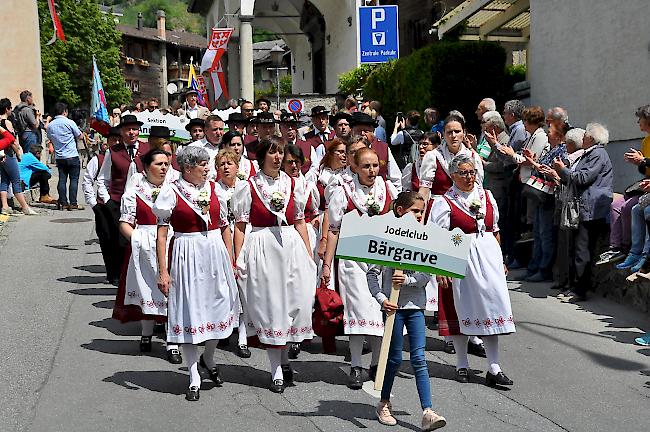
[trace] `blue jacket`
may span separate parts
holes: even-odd
[[[31,177],[33,172],[40,171],[45,171],[50,173],[49,168],[34,156],[31,152],[26,152],[22,157],[21,161],[19,162],[20,176],[21,180],[29,187]]]
[[[576,187],[577,194],[580,198],[580,221],[588,221],[607,218],[609,215],[613,192],[613,168],[608,154],[603,146],[599,145],[587,149],[571,169],[566,167],[559,172],[563,183],[573,183]]]

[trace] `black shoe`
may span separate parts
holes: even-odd
[[[497,385],[502,386],[513,386],[513,381],[506,376],[501,372],[495,375],[492,374],[488,371],[486,375],[486,385],[490,387],[496,387]]]
[[[350,373],[349,378],[348,385],[347,385],[350,389],[357,390],[361,389],[363,385],[362,378],[362,367],[352,367]]]
[[[468,341],[468,351],[467,349],[468,354],[472,354],[481,357],[485,358],[486,354],[485,349],[483,344],[474,344]]]
[[[143,336],[141,337],[140,346],[140,352],[151,352],[152,350],[152,337],[150,336]]]
[[[455,380],[461,383],[468,383],[469,381],[469,373],[467,368],[461,368],[456,370],[455,376]]]
[[[201,355],[199,365],[204,368],[207,369],[209,374],[209,378],[214,382],[216,386],[220,387],[223,383],[223,379],[220,376],[218,366],[216,365],[211,369],[207,367],[207,365],[204,360],[203,355]]]
[[[185,398],[188,401],[198,401],[200,397],[200,390],[198,386],[192,386],[187,390]]]
[[[288,358],[291,359],[297,359],[299,354],[301,350],[301,346],[300,343],[291,343],[288,352]]]
[[[167,360],[172,364],[181,364],[182,362],[182,357],[180,351],[177,349],[169,349],[171,350],[167,350]]]
[[[378,366],[376,365],[371,365],[369,369],[368,373],[370,380],[374,382],[376,378],[377,370]]]
[[[449,342],[445,342],[444,351],[446,353],[451,354],[455,354],[456,352],[452,341],[447,341]]]
[[[293,384],[294,371],[293,370],[289,364],[285,364],[287,365],[281,365],[283,376],[283,381],[288,384]]]
[[[249,358],[251,357],[251,353],[247,346],[248,345],[239,345],[236,351],[236,355],[241,358]]]
[[[161,323],[156,323],[154,326],[154,327],[153,331],[155,335],[162,336],[166,337],[165,325]]]
[[[270,388],[269,388],[271,392],[278,393],[283,393],[284,391],[284,384],[283,380],[279,379],[275,379],[277,380],[272,381]]]
[[[219,340],[217,346],[220,347],[228,347],[230,344],[230,342],[228,338],[224,339]]]

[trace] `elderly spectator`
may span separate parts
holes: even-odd
[[[509,136],[506,131],[506,126],[500,114],[496,111],[489,111],[483,114],[481,123],[482,131],[485,136],[486,142],[491,148],[489,155],[483,162],[485,177],[485,187],[492,192],[501,214],[502,219],[507,211],[508,203],[508,180],[505,169],[510,160],[498,151],[494,151],[503,145],[507,145],[509,140]]]
[[[483,160],[487,159],[491,151],[491,146],[487,142],[484,133],[483,129],[481,129],[481,133],[477,141],[472,143],[479,155]],[[491,111],[496,111],[496,104],[493,98],[483,98],[479,104],[475,112],[477,116],[478,121],[482,124],[483,120],[483,116],[486,112]]]
[[[181,117],[185,116],[189,119],[200,118],[205,120],[210,114],[210,110],[207,108],[198,104],[198,92],[194,89],[189,89],[185,94],[185,109],[178,109],[178,115]]]
[[[77,202],[77,193],[81,166],[77,146],[77,139],[83,134],[76,123],[68,118],[68,108],[66,104],[59,102],[55,104],[54,110],[55,118],[50,123],[47,130],[48,137],[52,142],[55,149],[56,161],[59,177],[57,189],[58,193],[58,208],[70,210],[84,209]],[[69,180],[68,195],[66,193],[66,186],[69,176]]]
[[[569,116],[567,111],[562,107],[554,107],[547,110],[546,115],[545,123],[549,128],[553,123],[558,129],[566,128],[567,130],[571,128],[569,121]]]
[[[50,187],[49,186],[49,180],[51,177],[50,169],[40,161],[43,147],[39,145],[32,145],[29,152],[24,154],[19,164],[21,180],[31,188],[38,185],[40,194],[39,203],[50,204],[55,204],[59,201],[49,196]]]
[[[526,187],[535,189],[538,193],[537,198],[529,201],[534,207],[533,236],[534,240],[533,253],[531,260],[528,265],[528,274],[525,281],[538,282],[552,280],[552,270],[555,254],[557,235],[553,222],[555,209],[555,200],[554,196],[555,184],[552,178],[548,178],[538,170],[542,165],[550,166],[556,158],[560,158],[564,163],[568,163],[566,146],[563,142],[565,129],[559,129],[554,122],[549,128],[548,138],[550,146],[539,158],[539,163],[534,161],[525,151],[527,160],[535,170],[531,176],[531,180]],[[542,187],[541,191],[546,193],[543,195],[539,194],[540,186]],[[566,124],[560,124],[562,128],[566,127]]]
[[[606,219],[612,200],[613,169],[609,156],[605,149],[609,139],[609,132],[604,126],[598,123],[591,123],[586,126],[586,130],[583,140],[584,155],[576,164],[574,169],[569,169],[559,157],[555,159],[553,166],[560,176],[563,183],[575,185],[580,200],[579,215],[579,226],[575,236],[575,255],[576,287],[571,291],[564,293],[562,300],[576,302],[586,300],[586,292],[592,288],[592,265],[594,261],[598,236],[608,228]]]
[[[622,258],[629,252],[632,241],[631,216],[632,209],[637,203],[642,192],[637,188],[632,189],[629,193],[616,197],[612,203],[610,214],[611,227],[610,236],[610,246],[609,250],[602,254],[599,263],[604,263],[614,261]],[[647,178],[650,174],[650,159],[645,159],[650,157],[650,105],[646,105],[637,109],[636,114],[640,130],[646,134],[641,144],[641,151],[631,148],[625,153],[624,157],[625,161],[637,166],[640,173]],[[624,268],[634,267],[634,263],[630,263],[635,257],[630,257]]]
[[[232,108],[235,109],[239,107],[239,105],[236,99],[231,99],[233,98],[229,99],[226,105],[228,108]]]
[[[516,151],[520,150],[529,137],[529,133],[525,129],[522,118],[522,115],[525,107],[521,101],[515,99],[506,102],[504,106],[503,117],[505,123],[509,129],[510,140],[508,145]]]
[[[440,114],[437,108],[433,107],[429,107],[424,110],[424,120],[426,125],[431,128],[430,132],[443,134],[444,130],[444,121],[440,118]]]

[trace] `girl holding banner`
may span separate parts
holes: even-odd
[[[379,306],[370,293],[366,276],[369,264],[343,259],[338,261],[336,280],[344,306],[343,332],[348,336],[351,356],[351,368],[348,386],[352,389],[360,389],[363,385],[361,359],[364,338],[368,336],[372,351],[372,357],[369,375],[373,381],[376,373],[384,327],[382,314]],[[322,276],[324,284],[328,284],[332,276],[332,264],[336,249],[342,219],[345,213],[356,211],[372,216],[386,213],[390,208],[390,204],[397,195],[397,191],[391,182],[386,182],[379,174],[379,162],[377,154],[371,149],[365,147],[356,151],[354,158],[356,172],[351,183],[340,181],[337,186],[330,185],[332,191],[328,206],[329,230]]]
[[[458,226],[465,234],[471,234],[472,240],[466,276],[463,280],[438,277],[444,299],[440,304],[439,316],[440,330],[448,333],[453,339],[457,357],[456,380],[465,384],[469,379],[467,352],[468,336],[481,336],[485,345],[489,369],[486,378],[487,386],[512,385],[512,381],[500,369],[498,351],[498,335],[514,333],[515,328],[505,275],[505,267],[499,243],[498,207],[491,193],[483,188],[476,179],[477,173],[475,161],[468,155],[460,154],[449,163],[449,172],[454,183],[449,191],[434,201],[430,216],[429,223],[451,230]],[[450,289],[453,295],[446,295]]]

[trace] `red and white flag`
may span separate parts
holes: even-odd
[[[214,99],[215,103],[222,95],[225,99],[229,99],[229,97],[226,80],[225,74],[223,70],[221,62],[219,61],[216,69],[210,71],[210,77],[212,82],[212,86],[214,91]]]
[[[201,74],[206,71],[216,70],[220,59],[226,51],[228,42],[232,34],[233,30],[232,28],[213,28],[210,40],[206,51],[202,59],[200,70]]]
[[[63,42],[67,42],[64,34],[62,25],[58,16],[55,5],[54,0],[48,0],[48,6],[51,17],[53,23],[54,33],[52,39],[45,45],[50,45],[58,39],[62,40]]]

